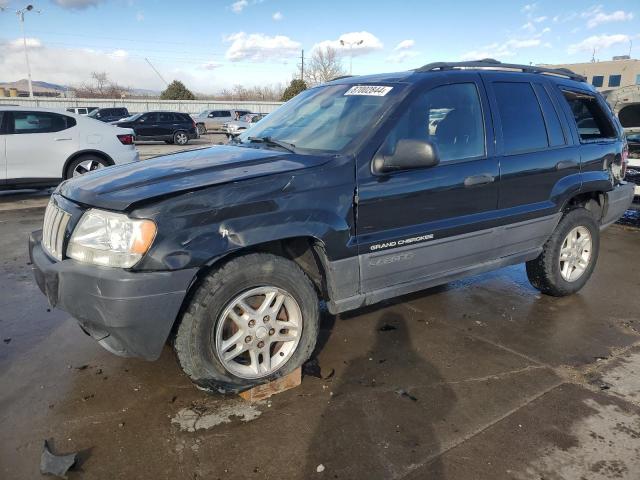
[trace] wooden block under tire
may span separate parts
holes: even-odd
[[[257,402],[268,398],[274,395],[296,387],[301,384],[301,366],[287,375],[279,378],[269,383],[260,385],[244,391],[239,394],[244,400],[251,402]]]

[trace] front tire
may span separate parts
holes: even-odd
[[[302,365],[310,356],[315,346],[319,321],[318,298],[312,283],[305,273],[293,261],[270,254],[254,253],[233,259],[208,275],[197,290],[182,317],[175,337],[174,348],[181,367],[194,383],[205,389],[228,393],[235,393],[286,375]]]
[[[205,125],[201,124],[197,124],[197,130],[199,135],[203,135],[207,133],[207,129],[206,129]]]
[[[577,292],[586,284],[594,269],[597,261],[599,250],[599,228],[592,214],[584,208],[577,208],[566,213],[559,222],[555,230],[544,246],[543,251],[537,258],[526,263],[527,275],[531,284],[543,293],[557,297],[570,295]]]

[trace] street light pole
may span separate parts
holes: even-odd
[[[348,45],[349,47],[350,64],[349,75],[352,75],[352,60],[353,56],[352,51],[354,45],[360,45],[364,42],[363,41],[362,39],[358,41],[346,42],[345,41],[341,39],[339,43],[343,46]]]
[[[16,11],[20,21],[21,29],[23,40],[24,51],[27,69],[28,78],[29,94],[30,98],[33,98],[33,92],[32,79],[27,46],[25,31],[24,26],[24,17],[25,13],[33,10],[35,8],[30,4],[22,9]],[[36,13],[40,13],[40,11],[36,9]]]

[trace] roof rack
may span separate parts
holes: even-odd
[[[414,70],[417,72],[427,72],[439,70],[440,71],[464,68],[480,68],[493,69],[518,70],[527,73],[533,73],[546,74],[566,77],[570,79],[582,82],[586,81],[585,77],[565,68],[549,68],[531,65],[508,64],[489,58],[474,61],[454,62],[436,62],[427,64]]]
[[[330,80],[331,81],[341,80],[342,79],[354,77],[354,75],[344,75],[336,77],[335,77]]]

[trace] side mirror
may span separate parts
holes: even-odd
[[[138,121],[138,123],[144,123],[145,121],[145,119],[144,118],[140,118]]]
[[[379,151],[373,161],[373,171],[376,173],[388,173],[396,171],[433,167],[439,164],[439,157],[436,145],[431,142],[411,139],[401,139],[396,144],[394,154],[386,155],[381,151]]]

